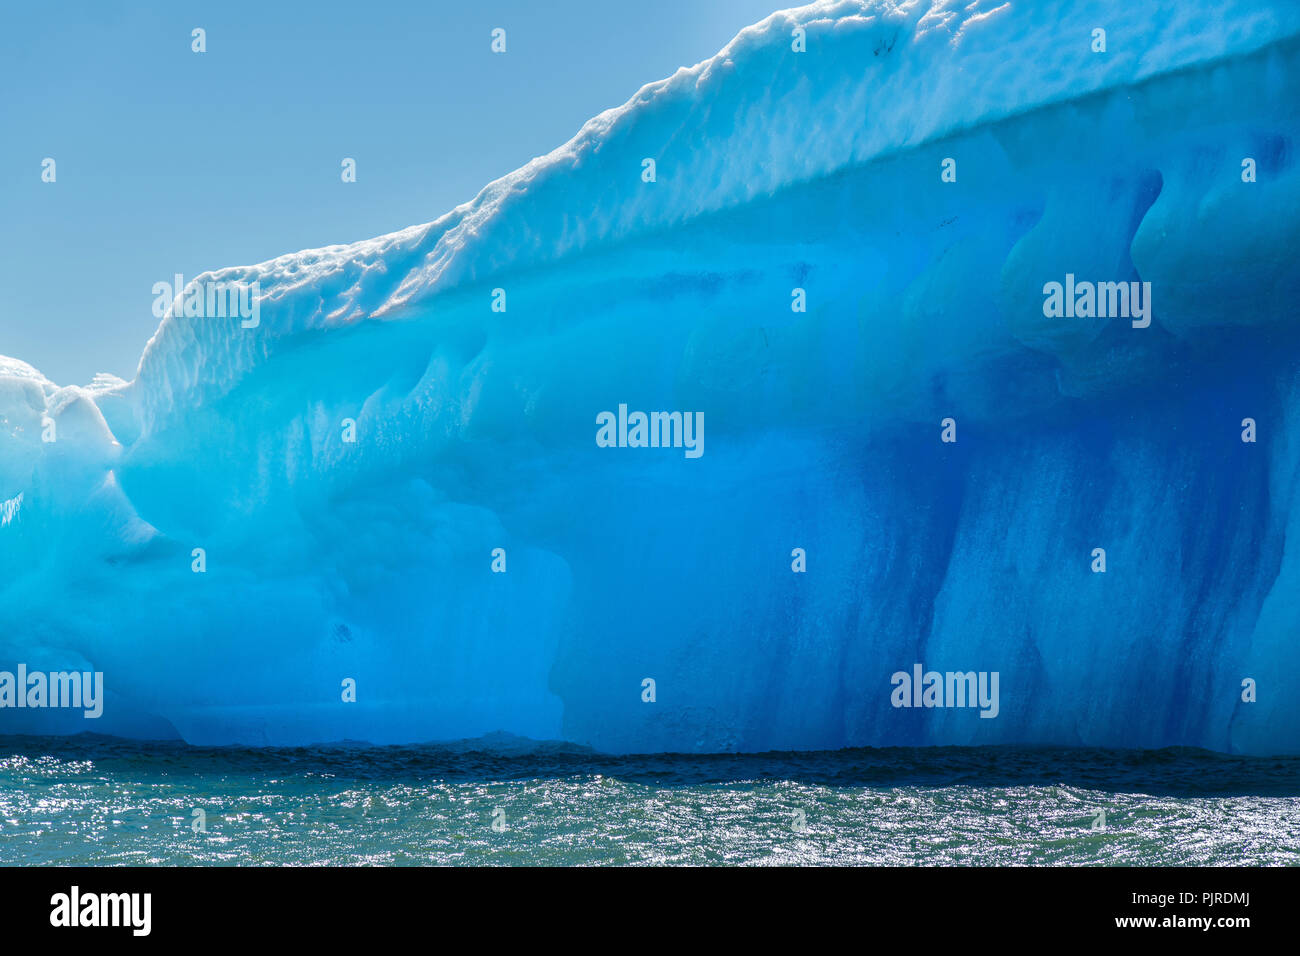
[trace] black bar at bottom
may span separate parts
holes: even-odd
[[[454,933],[444,943],[547,937],[580,945],[617,923],[634,936],[703,921],[715,932],[763,934],[781,924],[873,935],[876,927],[911,927],[930,944],[943,940],[1042,941],[1044,932],[1056,939],[1125,938],[1185,940],[1192,935],[1230,945],[1260,931],[1287,932],[1300,879],[1296,869],[1178,868],[822,869],[675,869],[165,868],[47,868],[0,868],[0,912],[6,939],[67,937],[202,943],[281,942],[335,946],[352,939],[369,944],[424,935],[439,925]]]

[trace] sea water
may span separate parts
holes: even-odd
[[[578,748],[505,738],[425,747],[203,748],[80,735],[72,738],[7,737],[0,744],[0,864],[209,865],[796,865],[816,863],[886,865],[1154,864],[1241,865],[1300,864],[1300,758],[1231,757],[1188,748],[1153,751],[1013,748],[893,748],[766,754],[606,756]]]

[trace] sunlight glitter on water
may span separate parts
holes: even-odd
[[[1300,761],[1227,757],[1195,751],[1127,752],[961,748],[760,755],[611,757],[554,748],[497,753],[438,747],[269,751],[191,748],[100,740],[8,739],[0,750],[0,863],[288,865],[923,864],[1300,864]]]

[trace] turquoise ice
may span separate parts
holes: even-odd
[[[195,278],[256,289],[256,321],[166,312],[132,379],[59,387],[17,359],[0,358],[0,670],[103,672],[105,711],[0,707],[2,733],[110,733],[217,745],[454,740],[498,731],[622,752],[765,750],[928,744],[1048,743],[1114,747],[1185,745],[1252,753],[1300,752],[1300,336],[1299,7],[1290,2],[1062,3],[836,1],[781,12],[743,31],[716,57],[653,85],[439,220],[350,246],[332,246]],[[999,711],[891,706],[892,673],[924,668],[999,673]],[[598,415],[627,410],[703,416],[703,453],[598,444]],[[1149,284],[1149,318],[1048,315],[1044,287],[1069,282]]]

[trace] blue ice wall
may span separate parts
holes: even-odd
[[[1155,16],[1126,4],[893,4],[842,1],[774,14],[707,62],[645,89],[562,146],[430,225],[199,278],[258,283],[259,324],[168,312],[132,380],[60,388],[17,360],[0,359],[0,668],[101,670],[108,699],[98,721],[71,710],[0,708],[0,732],[103,732],[211,743],[411,742],[508,732],[622,751],[721,751],[906,744],[1045,743],[1146,747],[1180,744],[1254,753],[1300,752],[1299,530],[1300,450],[1300,185],[1296,165],[1300,9],[1288,3],[1185,3]],[[963,707],[893,707],[891,675],[924,667],[1000,674],[998,716]],[[1151,323],[1045,315],[1045,283],[1079,280],[1151,282]],[[702,414],[704,450],[600,447],[597,415],[620,407]]]

